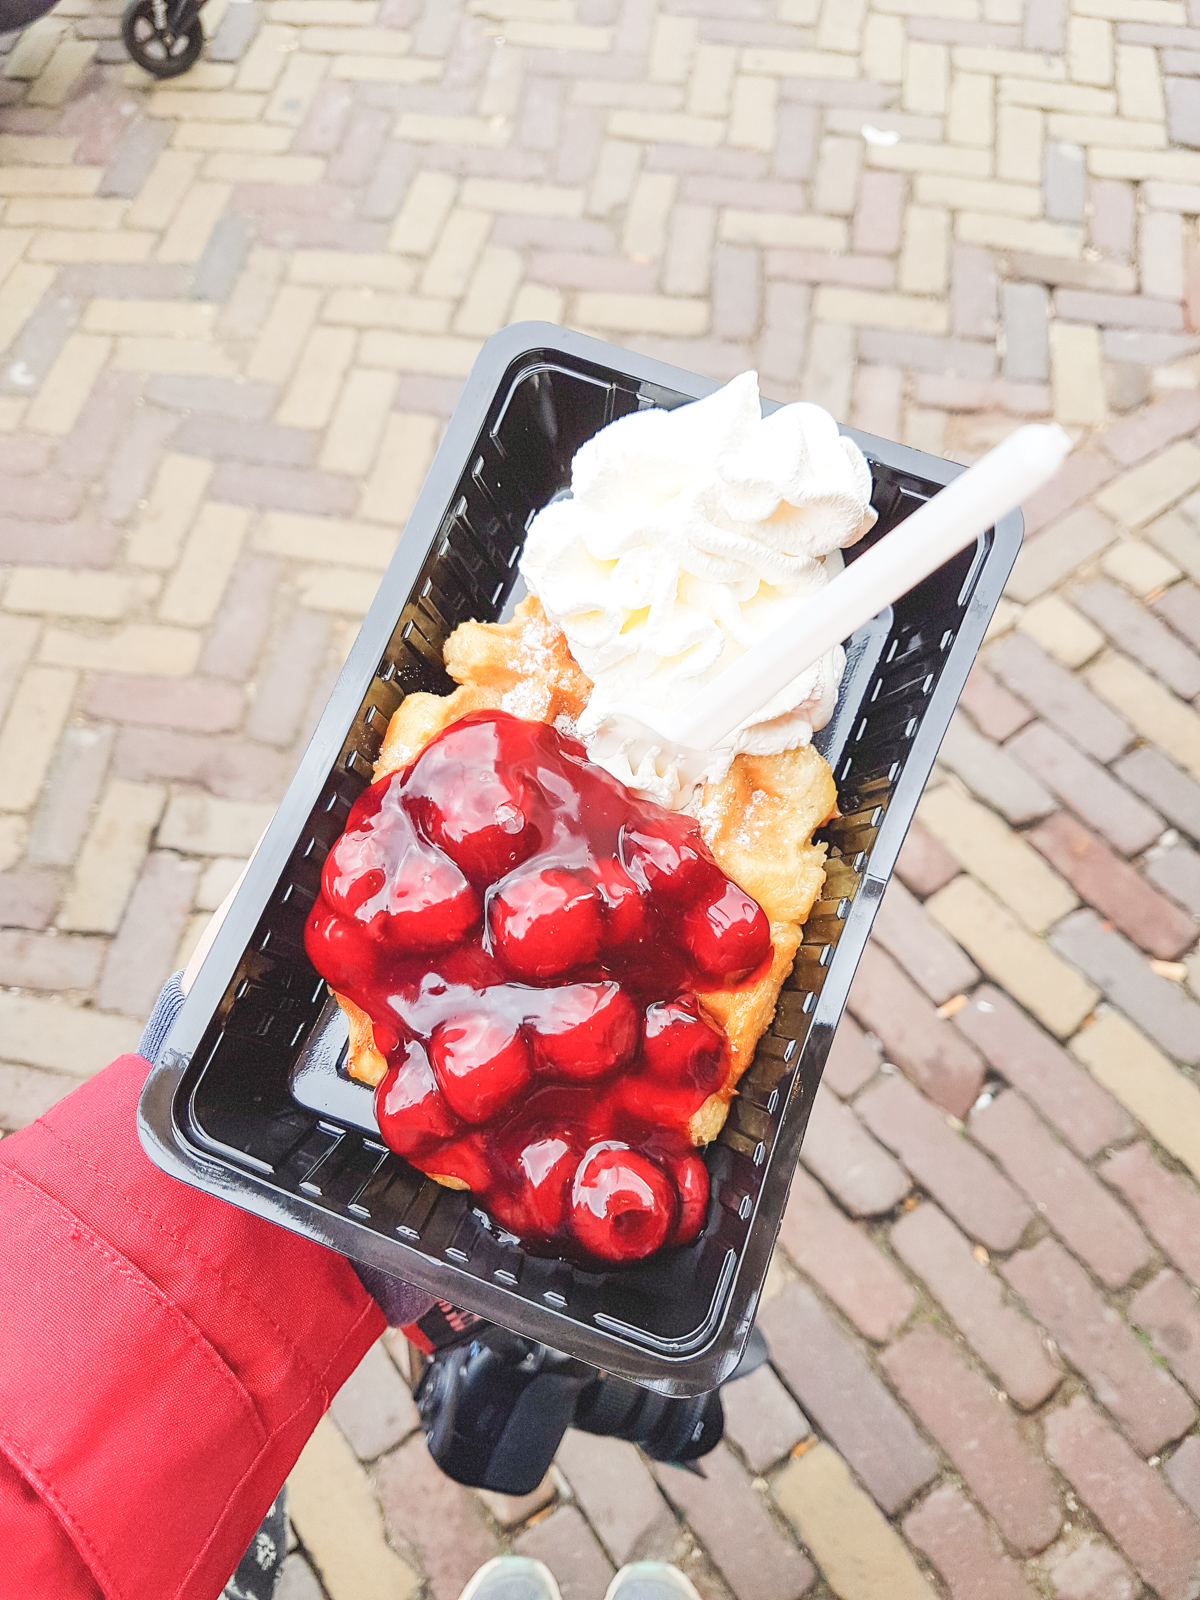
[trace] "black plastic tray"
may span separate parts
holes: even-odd
[[[714,1387],[732,1370],[748,1337],[815,1092],[871,923],[960,692],[1020,546],[1023,520],[1015,513],[855,636],[835,718],[818,740],[833,765],[843,815],[823,833],[831,848],[825,892],[806,925],[797,964],[720,1135],[707,1152],[712,1196],[705,1227],[694,1244],[621,1270],[597,1271],[530,1256],[491,1226],[468,1195],[438,1187],[381,1144],[368,1093],[341,1070],[345,1031],[303,947],[303,924],[318,887],[321,865],[370,773],[389,718],[407,691],[450,689],[440,661],[444,639],[463,620],[501,617],[517,580],[517,560],[530,516],[567,484],[574,451],[612,418],[646,406],[675,406],[712,392],[716,382],[546,324],[519,324],[489,339],[472,371],[406,529],[314,736],[141,1096],[138,1128],[150,1158],[173,1176],[559,1349],[667,1393],[692,1394]],[[872,465],[878,523],[864,549],[962,470],[952,463],[851,431]]]

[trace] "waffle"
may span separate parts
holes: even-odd
[[[769,756],[738,755],[722,783],[705,785],[698,814],[703,835],[721,869],[760,904],[770,923],[773,957],[768,970],[752,984],[700,993],[698,1000],[727,1037],[727,1077],[691,1118],[687,1132],[696,1146],[710,1142],[721,1129],[738,1082],[774,1015],[780,991],[792,967],[804,923],[824,884],[825,845],[813,843],[812,834],[837,814],[835,785],[829,766],[814,749],[807,747]],[[548,621],[539,602],[530,596],[508,624],[463,623],[448,640],[443,654],[448,673],[461,686],[449,695],[410,694],[391,719],[373,774],[377,781],[408,765],[436,734],[469,712],[500,709],[531,720],[568,725],[580,718],[591,693],[591,683],[575,662],[563,633]],[[336,996],[349,1024],[348,1072],[369,1086],[379,1084],[386,1072],[386,1060],[375,1046],[369,1017],[343,995]],[[458,1180],[438,1179],[457,1188]]]

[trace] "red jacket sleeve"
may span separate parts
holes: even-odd
[[[0,1143],[0,1325],[5,1333],[0,1364],[0,1550],[21,1550],[20,1571],[0,1577],[0,1597],[49,1595],[69,1600],[214,1600],[236,1565],[318,1419],[384,1326],[383,1316],[343,1257],[166,1177],[144,1156],[135,1129],[136,1102],[148,1065],[133,1055],[121,1058],[30,1127]]]

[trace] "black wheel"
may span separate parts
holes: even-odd
[[[132,0],[122,18],[122,37],[131,59],[148,72],[161,79],[173,78],[189,70],[201,54],[204,42],[203,28],[197,12],[182,31],[175,31],[169,20],[172,7],[167,0]]]

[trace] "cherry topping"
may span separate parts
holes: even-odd
[[[537,817],[546,803],[528,767],[531,742],[518,718],[484,720],[466,719],[452,725],[430,745],[404,778],[404,802],[425,833],[480,887],[486,886],[531,856],[542,842]]]
[[[726,880],[707,901],[693,904],[683,915],[682,937],[696,965],[713,980],[728,983],[741,979],[761,965],[771,951],[770,927],[767,918],[754,900],[730,880]]]
[[[421,1160],[422,1169],[439,1177],[450,1177],[458,1180],[477,1193],[485,1193],[492,1180],[492,1166],[484,1136],[476,1132],[439,1146],[434,1154]]]
[[[613,949],[629,946],[644,937],[650,929],[648,899],[645,890],[636,883],[619,859],[609,858],[596,863],[592,876],[600,897],[604,946]]]
[[[480,899],[459,868],[450,859],[420,838],[406,812],[394,801],[395,786],[391,779],[381,807],[356,830],[344,833],[327,857],[321,881],[325,897],[334,910],[364,926],[373,938],[399,949],[427,953],[459,944],[478,925],[481,913]]]
[[[601,943],[601,906],[598,891],[573,873],[555,867],[508,877],[488,902],[488,924],[493,943],[507,966],[517,977],[531,981],[556,977],[587,965],[596,959]]]
[[[671,903],[689,901],[722,882],[722,875],[703,840],[697,822],[689,817],[655,809],[657,814],[644,814],[621,828],[620,857],[630,874],[656,897]],[[650,807],[643,805],[643,812],[650,813]]]
[[[328,856],[305,934],[308,953],[321,974],[371,1018],[374,1042],[389,1067],[375,1098],[384,1141],[427,1174],[464,1183],[493,1218],[533,1249],[618,1263],[691,1241],[704,1223],[707,1171],[691,1145],[693,1118],[727,1070],[724,1034],[699,1007],[695,991],[729,982],[760,965],[770,952],[769,926],[758,907],[720,872],[692,819],[663,812],[587,761],[585,748],[546,725],[490,711],[470,714],[435,737],[406,769],[367,788],[352,807],[345,832]]]
[[[703,1225],[709,1198],[709,1176],[703,1162],[695,1155],[688,1155],[674,1165],[673,1175],[679,1198],[679,1215],[670,1239],[672,1243],[693,1238]]]
[[[563,1134],[549,1134],[533,1140],[524,1146],[517,1158],[517,1185],[521,1210],[521,1231],[545,1238],[552,1237],[562,1229],[567,1205],[567,1189],[578,1163],[578,1152]]]
[[[587,1250],[605,1260],[617,1262],[639,1259],[660,1248],[675,1219],[676,1203],[666,1174],[648,1158],[616,1140],[593,1144],[578,1167],[572,1187],[572,1218],[576,1235]]]
[[[718,1029],[701,1013],[694,995],[684,995],[669,1001],[657,1002],[646,1009],[643,1056],[647,1070],[657,1078],[667,1082],[686,1083],[710,1093],[718,1087],[724,1075],[724,1040]]]
[[[405,1045],[400,1063],[391,1067],[376,1091],[375,1106],[380,1129],[390,1147],[407,1156],[421,1154],[425,1147],[450,1137],[459,1129],[459,1123],[437,1083],[425,1050],[419,1042],[411,1041]]]
[[[555,990],[552,1006],[539,1018],[534,1036],[534,1053],[540,1067],[550,1076],[585,1081],[608,1077],[627,1066],[638,1051],[639,1017],[635,1003],[617,983],[609,982],[600,984],[578,984]]]
[[[520,1029],[507,1023],[501,1015],[473,1014],[440,1024],[433,1032],[429,1049],[433,1067],[449,1105],[463,1120],[477,1125],[488,1121],[528,1084],[531,1076],[529,1051]]]
[[[317,969],[337,991],[349,993],[351,989],[370,985],[374,972],[377,947],[360,925],[335,913],[323,896],[319,896],[306,924],[306,945],[310,958]]]

